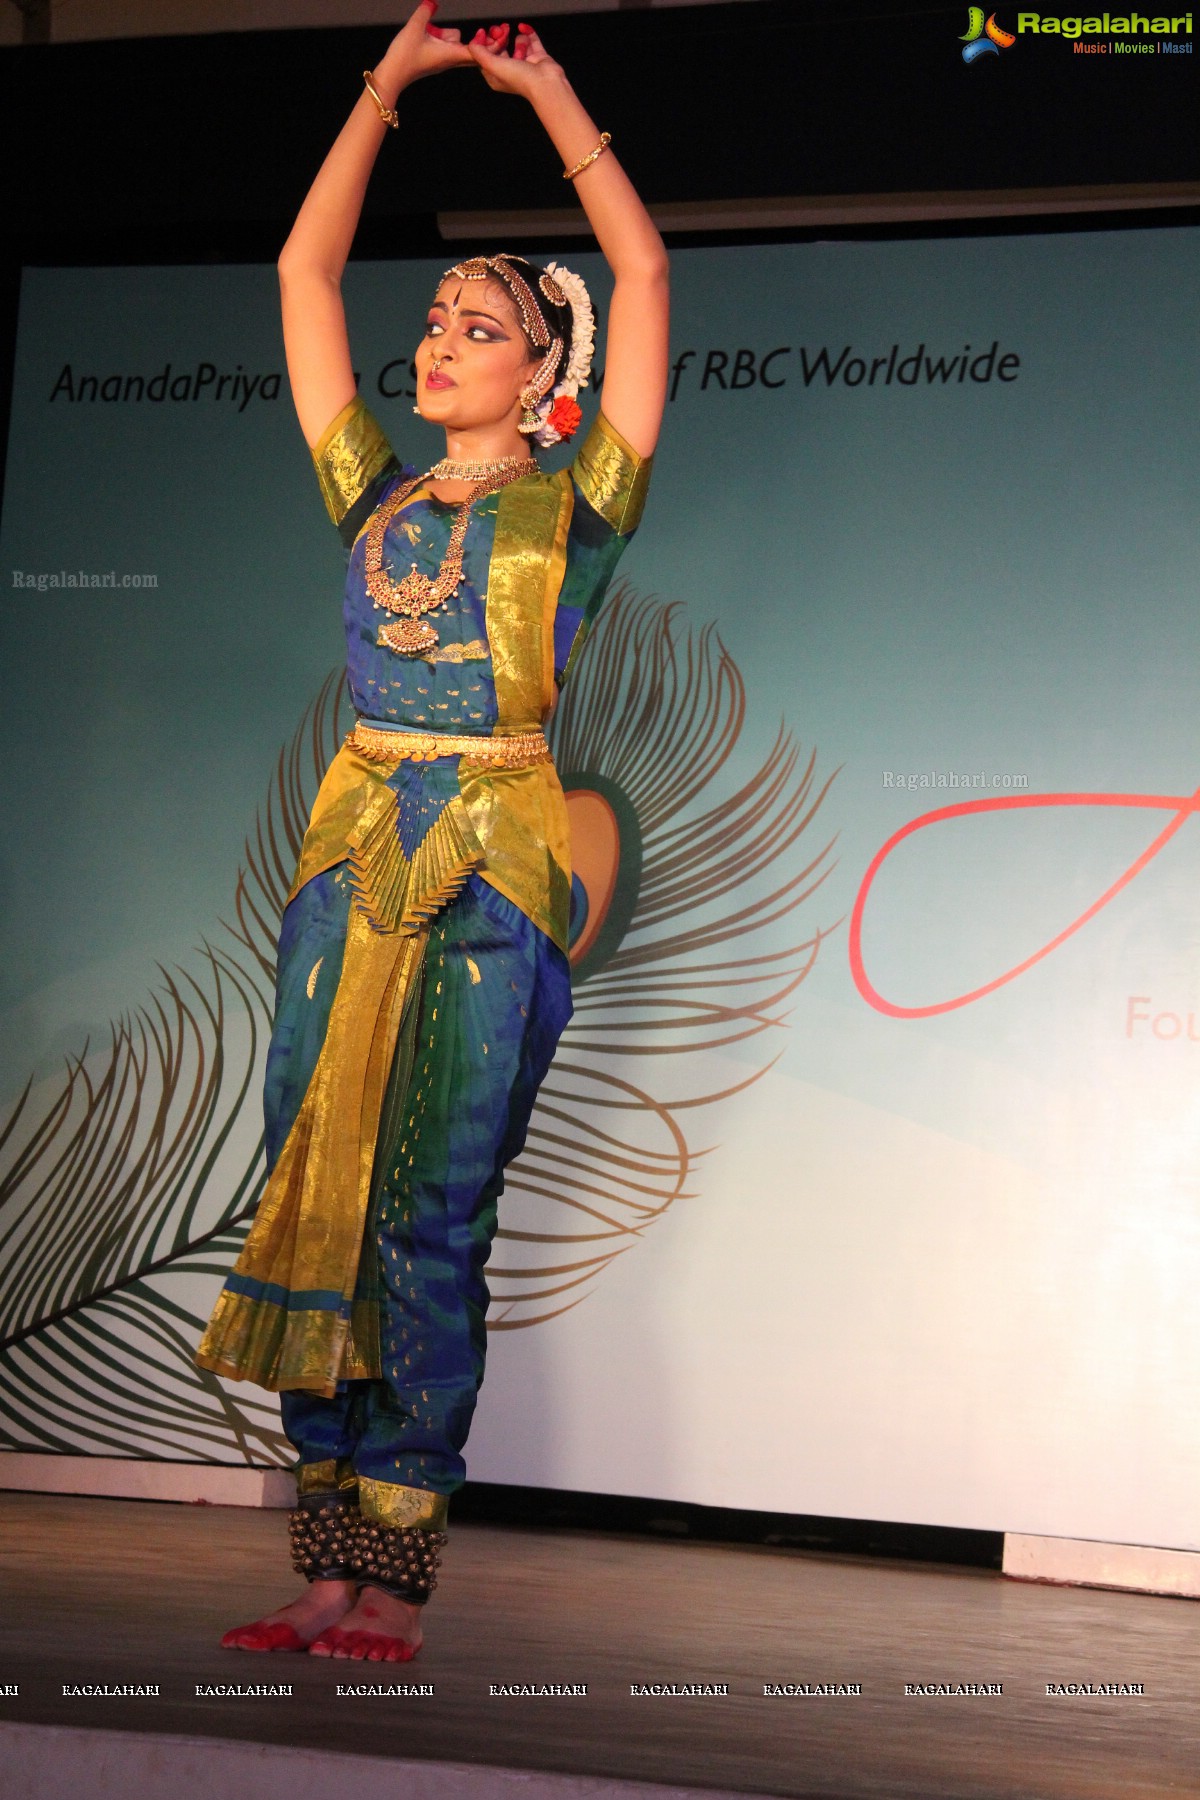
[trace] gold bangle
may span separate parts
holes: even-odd
[[[398,128],[398,115],[395,110],[386,108],[372,81],[370,70],[363,70],[363,77],[366,88],[377,106],[382,121],[393,128]]]
[[[567,180],[573,180],[584,170],[597,160],[611,144],[611,136],[607,131],[602,133],[598,145],[571,169],[564,169],[563,178]]]

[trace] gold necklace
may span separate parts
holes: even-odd
[[[429,469],[427,479],[440,480],[464,479],[475,480],[485,480],[501,473],[510,474],[513,479],[536,472],[539,466],[534,459],[514,456],[507,456],[487,461],[456,461],[446,457]]]
[[[461,580],[463,550],[472,505],[478,499],[537,469],[534,460],[509,457],[490,465],[457,465],[461,468],[485,467],[490,471],[478,481],[458,507],[447,547],[436,577],[421,575],[414,561],[408,574],[396,583],[383,568],[383,542],[387,524],[425,479],[439,479],[447,461],[403,484],[377,510],[368,529],[365,559],[365,581],[376,607],[401,615],[392,623],[381,625],[375,642],[402,655],[419,656],[440,643],[438,632],[421,616],[441,606],[455,593]]]

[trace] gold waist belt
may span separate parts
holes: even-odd
[[[477,735],[433,733],[376,727],[359,718],[345,742],[369,760],[384,762],[404,760],[431,761],[439,757],[457,755],[494,767],[515,768],[530,766],[550,758],[549,746],[540,728],[502,737],[486,737]]]

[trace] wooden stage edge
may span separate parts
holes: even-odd
[[[0,1490],[100,1496],[119,1498],[284,1509],[294,1504],[295,1489],[291,1475],[284,1469],[26,1452],[0,1452]],[[1186,1550],[1007,1532],[1002,1538],[1001,1571],[1011,1578],[1200,1599],[1200,1553]],[[917,1559],[986,1563],[986,1555],[974,1551],[956,1559],[952,1548],[936,1558],[916,1547]],[[505,1515],[489,1519],[487,1508],[477,1505],[468,1516],[483,1522],[510,1523]],[[834,1549],[862,1548],[845,1543],[844,1538],[827,1546]],[[706,1535],[721,1537],[719,1528]]]
[[[412,1800],[616,1800],[754,1795],[780,1800],[1170,1800],[1200,1795],[1199,1614],[1188,1600],[1003,1579],[1000,1571],[814,1552],[773,1545],[655,1541],[608,1532],[454,1524],[421,1655],[408,1666],[222,1652],[218,1639],[228,1625],[260,1616],[294,1592],[284,1519],[273,1509],[10,1492],[0,1496],[0,1788],[6,1800],[227,1800],[306,1800],[348,1788]]]

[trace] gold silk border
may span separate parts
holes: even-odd
[[[289,902],[312,877],[347,859],[351,839],[374,801],[384,805],[380,799],[388,769],[366,758],[345,742],[332,760],[319,787],[303,842],[295,876],[287,897]]]
[[[448,1496],[435,1492],[358,1476],[349,1457],[298,1464],[296,1471],[297,1497],[338,1493],[355,1494],[363,1517],[391,1526],[446,1531],[448,1516]]]
[[[347,1492],[356,1489],[358,1478],[354,1470],[352,1459],[348,1458],[330,1459],[299,1464],[296,1469],[297,1497],[340,1491]]]
[[[413,936],[376,932],[363,912],[351,906],[342,972],[319,1058],[295,1122],[268,1181],[234,1272],[294,1293],[333,1291],[352,1304],[368,1207],[373,1163],[385,1089],[405,1007],[413,1002],[428,938],[427,926]],[[269,1390],[304,1389],[332,1396],[339,1378],[379,1376],[378,1320],[371,1305],[355,1307],[350,1320],[331,1310],[293,1311],[224,1289],[195,1358],[199,1365],[232,1378],[253,1381]]]
[[[460,766],[460,789],[472,829],[483,850],[482,879],[506,897],[565,952],[567,948],[571,876],[571,848],[566,809],[558,776],[552,762],[512,771],[490,769],[464,758]]]
[[[446,1529],[448,1509],[448,1496],[430,1491],[360,1477],[358,1484],[360,1511],[363,1517],[394,1527],[406,1527],[442,1531]]]
[[[343,1335],[333,1314],[323,1310],[302,1310],[224,1290],[218,1299],[196,1357],[197,1364],[234,1379],[252,1380],[272,1391],[296,1387],[332,1394],[321,1372],[341,1341],[339,1379],[372,1379],[381,1376],[379,1303],[354,1300],[349,1328]]]
[[[553,690],[553,627],[558,595],[565,571],[567,538],[574,498],[568,471],[530,478],[512,484],[500,491],[488,581],[485,622],[492,655],[499,735],[534,728],[549,712]]]
[[[311,451],[321,491],[332,522],[338,525],[374,479],[394,456],[387,436],[358,393],[335,417]]]
[[[594,422],[575,459],[573,466],[574,477],[589,504],[620,534],[631,534],[641,521],[654,457],[641,457],[601,412]]]

